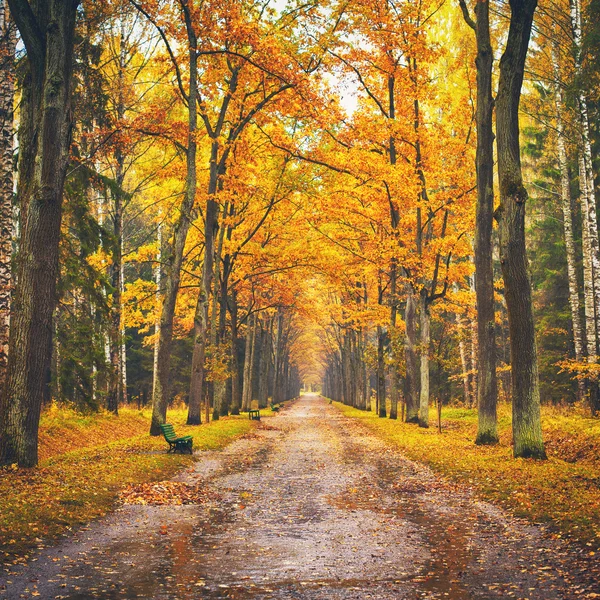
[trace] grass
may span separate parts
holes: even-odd
[[[501,504],[518,516],[527,518],[534,522],[548,524],[556,537],[569,537],[589,546],[592,553],[600,548],[600,420],[588,418],[576,412],[543,407],[543,426],[549,460],[514,459],[512,455],[510,409],[505,404],[499,407],[500,444],[493,446],[474,446],[474,442],[477,427],[477,415],[475,410],[460,408],[444,408],[441,435],[437,430],[437,416],[432,408],[429,429],[387,419],[379,419],[374,412],[366,412],[335,403],[345,415],[358,419],[376,434],[400,448],[408,458],[427,464],[434,470],[449,478],[469,485],[484,499]]]
[[[7,561],[26,560],[34,547],[49,543],[59,536],[102,516],[114,507],[119,491],[128,485],[158,481],[172,477],[181,469],[191,465],[194,459],[190,455],[166,454],[167,445],[163,437],[149,437],[150,412],[123,409],[120,417],[106,414],[84,416],[66,411],[55,410],[43,416],[40,432],[40,454],[44,457],[36,469],[4,469],[0,471],[0,557]],[[186,412],[183,408],[169,411],[168,418],[175,426],[178,435],[193,435],[195,450],[217,450],[250,431],[256,424],[243,416],[223,418],[208,425],[185,426]]]

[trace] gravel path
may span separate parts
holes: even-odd
[[[566,548],[546,539],[539,530],[473,498],[466,489],[449,484],[401,454],[317,396],[306,395],[286,408],[275,419],[264,419],[262,428],[220,452],[202,454],[194,469],[182,475],[179,480],[209,487],[209,502],[196,506],[124,506],[57,547],[45,550],[27,566],[0,578],[0,598],[126,599],[257,598],[273,599],[502,598],[554,599],[597,597],[588,587],[583,594],[560,575]]]

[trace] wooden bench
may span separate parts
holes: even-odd
[[[169,451],[193,454],[192,448],[193,438],[194,437],[190,436],[177,437],[174,428],[172,424],[161,424],[160,427],[165,439],[169,444]]]
[[[252,420],[259,420],[260,422],[260,410],[256,409],[250,409],[249,412],[249,419]]]

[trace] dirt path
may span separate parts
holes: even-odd
[[[251,598],[349,599],[388,598],[523,598],[536,599],[600,597],[581,592],[559,574],[561,562],[552,563],[565,549],[543,538],[539,530],[504,515],[500,510],[473,499],[465,490],[442,481],[425,468],[411,462],[317,396],[303,396],[252,436],[230,445],[224,452],[203,454],[195,469],[180,478],[186,482],[201,481],[213,490],[217,498],[202,506],[125,506],[57,547],[46,550],[23,570],[0,576],[0,598],[126,599]]]

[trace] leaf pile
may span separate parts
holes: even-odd
[[[156,483],[145,483],[137,485],[130,485],[120,493],[120,500],[125,504],[150,505],[158,506],[171,505],[182,505],[201,504],[215,497],[214,493],[209,492],[206,488],[199,485],[190,485],[182,482],[168,481],[163,481]]]

